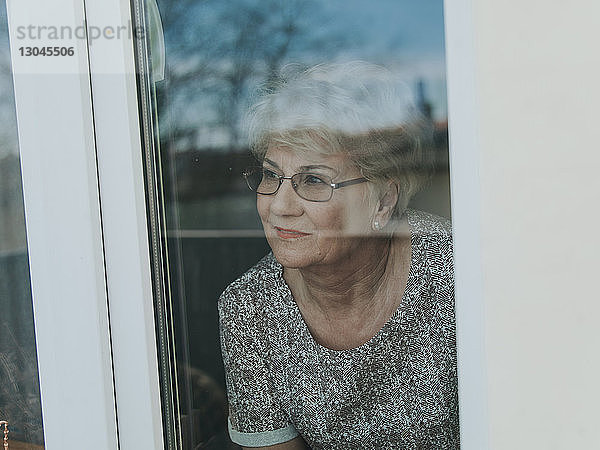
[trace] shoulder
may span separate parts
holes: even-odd
[[[441,239],[451,239],[452,235],[451,220],[427,212],[409,209],[406,212],[407,220],[413,231],[420,235],[429,236]]]
[[[425,249],[427,253],[433,253],[439,256],[452,257],[452,229],[450,220],[430,213],[414,210],[407,210],[407,219],[411,229],[411,234],[413,238],[413,243],[421,244]]]
[[[412,210],[407,212],[408,219],[411,229],[415,267],[414,276],[420,279],[414,281],[416,286],[420,286],[421,291],[421,301],[416,303],[414,307],[425,308],[431,315],[431,319],[436,325],[434,327],[447,344],[446,348],[453,354],[455,346],[454,291],[454,272],[451,222],[447,219],[425,212]]]
[[[411,228],[411,234],[413,247],[418,265],[438,283],[447,284],[449,288],[453,286],[454,276],[452,230],[450,220],[426,212],[414,210],[407,210],[407,219]]]
[[[224,315],[239,314],[243,315],[247,318],[255,315],[259,313],[267,299],[273,299],[274,295],[286,288],[283,279],[281,266],[274,257],[272,253],[269,253],[245,273],[229,284],[220,297],[218,302],[219,314]]]

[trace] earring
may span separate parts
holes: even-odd
[[[375,220],[372,227],[374,231],[378,231],[382,229],[381,225],[378,220]]]

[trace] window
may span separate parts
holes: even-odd
[[[7,23],[6,6],[3,1],[0,7],[0,109],[2,124],[0,131],[0,339],[2,346],[0,353],[0,420],[7,421],[11,440],[40,446],[44,443],[38,374],[37,356],[35,339],[25,222],[13,89]]]
[[[165,0],[134,3],[139,26],[147,30],[146,39],[137,43],[142,117],[146,122],[142,136],[145,147],[146,188],[153,246],[153,275],[159,337],[159,352],[165,432],[170,443],[181,443],[186,448],[235,448],[226,434],[227,402],[218,331],[217,300],[224,288],[270,251],[256,209],[256,195],[247,188],[241,175],[245,167],[257,164],[249,150],[244,115],[258,87],[272,82],[280,70],[290,64],[308,67],[324,63],[361,60],[381,65],[406,83],[414,104],[431,129],[433,140],[432,160],[436,173],[426,188],[413,198],[410,206],[450,218],[450,209],[443,14],[441,2],[423,4],[416,2],[365,4],[361,2],[206,2]]]

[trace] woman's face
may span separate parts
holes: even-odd
[[[257,208],[269,243],[277,260],[286,268],[304,268],[319,265],[334,264],[344,259],[358,255],[367,235],[371,234],[371,225],[376,206],[367,183],[356,184],[335,190],[331,199],[326,202],[313,202],[302,199],[294,190],[289,179],[284,181],[275,195],[257,195]],[[329,176],[335,183],[361,177],[359,170],[350,163],[347,157],[338,154],[329,156],[316,155],[308,160],[306,156],[300,156],[291,149],[277,146],[269,146],[262,166],[282,176],[291,176],[302,171]]]

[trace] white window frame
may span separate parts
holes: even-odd
[[[20,28],[38,24],[76,27],[83,23],[84,14],[83,5],[70,1],[11,0],[7,3],[20,153],[22,169],[25,209],[45,442],[48,449],[103,448],[117,448],[117,428],[114,398],[113,378],[101,225],[94,140],[94,128],[85,40],[74,40],[65,44],[74,48],[74,55],[69,57],[20,57],[18,47],[52,45],[57,44],[20,38]]]
[[[481,185],[479,172],[480,154],[478,131],[478,106],[477,90],[473,0],[444,0],[449,128],[452,225],[453,229],[455,276],[455,287],[459,388],[459,404],[461,449],[484,450],[489,448],[489,425],[485,344],[485,313],[484,308],[481,233],[481,206],[480,195]]]
[[[31,25],[80,27],[87,20],[88,25],[130,25],[129,1],[85,0],[9,0],[7,4],[25,205],[45,444],[47,449],[164,449],[159,388],[146,215],[132,40],[91,40],[89,36],[68,41],[28,40],[22,38],[23,28]],[[74,46],[74,55],[67,57],[21,57],[18,48],[28,46]]]
[[[130,0],[8,0],[8,6],[31,274],[46,449],[164,448],[161,412],[145,197],[133,41],[125,39],[73,40],[76,55],[66,58],[23,58],[16,53],[25,42],[17,36],[17,27],[33,24],[80,26],[85,17],[90,25],[131,25]],[[477,126],[472,0],[456,0],[445,4],[452,199],[455,251],[462,449],[488,449],[482,287]]]
[[[97,38],[89,47],[91,82],[94,109],[100,195],[101,201],[112,342],[115,387],[120,447],[124,449],[134,448],[157,449],[168,448],[163,443],[163,425],[160,396],[156,333],[150,256],[152,251],[149,243],[140,119],[134,50],[136,42],[133,35],[118,39]],[[107,26],[122,27],[133,30],[134,24],[129,0],[85,0],[87,21],[90,28],[103,29]]]

